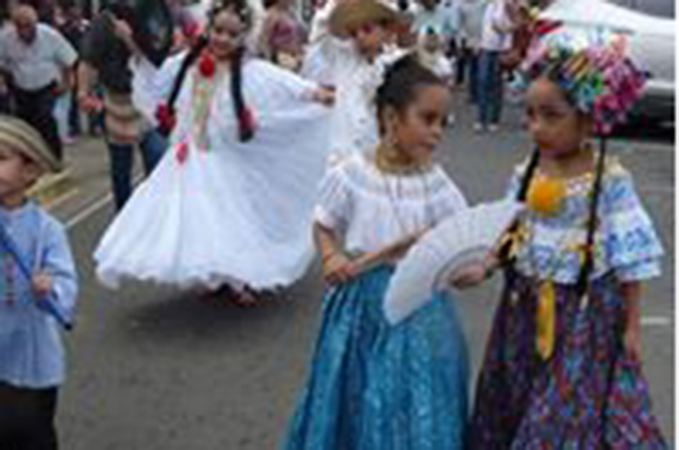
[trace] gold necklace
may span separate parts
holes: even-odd
[[[420,172],[424,170],[428,170],[432,167],[430,162],[422,163],[407,157],[399,149],[392,145],[381,142],[376,149],[375,162],[378,169],[384,173],[399,174],[408,174]]]

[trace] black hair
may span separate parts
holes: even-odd
[[[250,115],[242,91],[242,65],[245,49],[242,44],[235,51],[231,58],[231,89],[235,115],[238,121],[239,137],[241,142],[249,141],[255,136]],[[209,42],[209,35],[203,34],[189,51],[183,60],[177,75],[173,83],[172,89],[167,103],[169,111],[174,114],[175,110],[174,106],[189,68],[195,63]],[[217,6],[210,12],[208,30],[213,27],[215,18],[223,11],[228,11],[236,14],[245,26],[246,30],[250,28],[251,20],[251,13],[241,0],[234,0]]]
[[[375,101],[377,111],[378,121],[381,121],[382,113],[389,107],[393,108],[396,112],[400,113],[404,112],[415,100],[419,90],[423,87],[435,85],[440,86],[445,86],[445,82],[439,77],[431,71],[423,66],[417,61],[416,56],[410,54],[401,58],[388,68],[385,73],[383,82],[377,90]]]

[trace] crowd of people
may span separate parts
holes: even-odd
[[[164,283],[252,307],[303,277],[318,254],[325,284],[321,324],[306,383],[282,447],[290,450],[397,449],[667,448],[650,407],[648,388],[641,370],[640,306],[643,281],[659,276],[663,249],[628,171],[606,152],[606,137],[640,97],[646,78],[628,54],[623,36],[605,33],[584,41],[561,35],[557,27],[534,27],[531,6],[518,0],[386,2],[382,0],[330,0],[318,6],[308,27],[287,0],[259,4],[238,0],[215,1],[204,20],[186,16],[176,2],[116,0],[88,23],[75,5],[64,6],[47,26],[32,5],[15,5],[0,35],[0,62],[7,99],[0,126],[0,449],[57,449],[55,422],[59,386],[64,383],[64,356],[58,329],[72,324],[77,294],[77,272],[63,227],[26,194],[42,175],[64,168],[62,146],[79,128],[82,111],[102,130],[109,152],[116,213],[93,254],[98,279],[110,287],[130,279]],[[514,171],[506,196],[526,204],[526,209],[506,232],[501,245],[447,280],[457,290],[478,285],[500,270],[505,282],[472,403],[469,399],[468,351],[452,293],[440,290],[406,321],[394,326],[383,317],[382,302],[396,266],[421,237],[445,219],[470,209],[466,197],[434,157],[448,125],[455,120],[451,98],[466,83],[468,100],[477,108],[476,132],[495,132],[501,124],[503,89],[509,77],[524,96],[527,129],[535,149]],[[148,177],[133,191],[131,176],[134,146],[140,147]]]

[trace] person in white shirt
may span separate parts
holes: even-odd
[[[502,110],[503,90],[502,72],[500,64],[500,55],[512,47],[512,34],[515,28],[516,14],[518,10],[516,0],[492,0],[485,10],[480,43],[481,53],[479,62],[478,85],[478,120],[474,127],[477,132],[481,132],[487,129],[493,132],[498,130]]]
[[[468,80],[468,98],[470,103],[476,103],[478,99],[478,65],[480,53],[480,46],[484,14],[489,0],[460,0],[459,9],[459,32],[462,50],[458,58],[457,75],[458,82],[464,82],[466,76]]]
[[[6,27],[0,32],[0,68],[11,77],[11,83],[16,109],[16,114],[41,132],[57,159],[62,160],[62,147],[53,113],[53,108],[56,97],[61,93],[67,91],[72,83],[74,65],[77,59],[77,53],[64,37],[56,30],[46,24],[38,23],[38,17],[35,9],[27,5],[20,5],[12,11],[12,26]]]
[[[336,96],[330,128],[331,154],[328,161],[331,166],[348,156],[372,152],[378,142],[378,128],[374,108],[375,91],[382,81],[385,68],[405,52],[388,45],[394,36],[394,28],[405,20],[404,16],[391,5],[379,0],[331,0],[316,14],[311,30],[310,43],[301,72],[302,76],[334,89]]]

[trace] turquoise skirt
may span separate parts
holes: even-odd
[[[462,448],[468,412],[468,358],[465,340],[460,328],[453,303],[447,294],[439,293],[423,308],[395,327],[390,327],[382,313],[382,303],[393,268],[379,267],[346,284],[328,291],[324,299],[322,323],[306,387],[290,426],[284,448],[290,450],[417,450],[440,449],[453,450]]]

